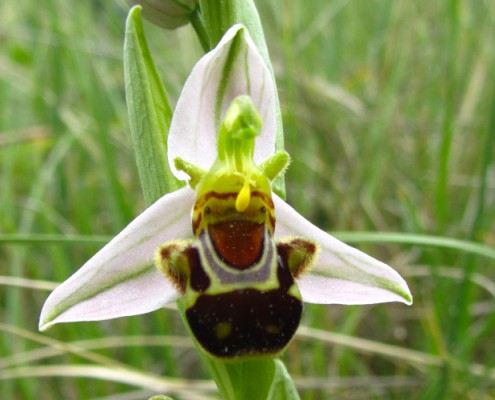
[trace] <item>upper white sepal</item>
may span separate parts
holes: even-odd
[[[179,157],[204,169],[209,169],[217,156],[217,139],[220,126],[226,112],[232,101],[239,95],[249,95],[262,119],[262,132],[256,139],[254,159],[258,165],[274,154],[276,131],[276,88],[271,74],[245,27],[237,23],[229,29],[215,48],[200,59],[193,69],[185,84],[175,109],[171,123],[168,139],[168,160],[174,174],[180,180],[187,179],[187,175],[174,167],[174,158]]]

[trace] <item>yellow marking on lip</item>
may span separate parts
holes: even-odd
[[[232,323],[227,321],[225,321],[217,324],[215,328],[215,334],[218,339],[224,339],[228,337],[232,332]]]
[[[236,210],[239,212],[244,212],[247,208],[249,205],[251,198],[251,191],[249,181],[248,179],[245,179],[244,185],[237,196],[235,203]]]
[[[266,332],[272,334],[277,334],[281,331],[279,327],[273,324],[269,324],[265,326],[265,328]]]

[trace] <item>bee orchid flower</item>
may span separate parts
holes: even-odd
[[[302,302],[326,304],[369,304],[395,301],[412,304],[412,297],[405,280],[392,268],[331,236],[308,221],[271,190],[271,182],[285,169],[289,158],[285,152],[275,152],[276,112],[276,88],[271,74],[243,25],[235,25],[227,31],[217,47],[200,59],[186,82],[175,109],[168,137],[168,158],[172,172],[179,180],[188,180],[189,185],[163,196],[141,214],[48,297],[40,315],[40,331],[62,322],[93,321],[148,313],[182,297],[189,325],[201,345],[213,356],[224,357],[279,353],[285,347],[299,324]]]

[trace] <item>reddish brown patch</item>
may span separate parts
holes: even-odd
[[[263,248],[264,225],[248,221],[227,221],[210,226],[209,229],[210,236],[218,255],[227,263],[231,266],[237,269],[243,270],[254,264],[260,258]]]

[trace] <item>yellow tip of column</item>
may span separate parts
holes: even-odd
[[[249,181],[250,180],[246,179],[243,186],[238,195],[236,199],[235,206],[237,211],[240,212],[244,212],[247,208],[249,205],[251,197],[251,191]]]

